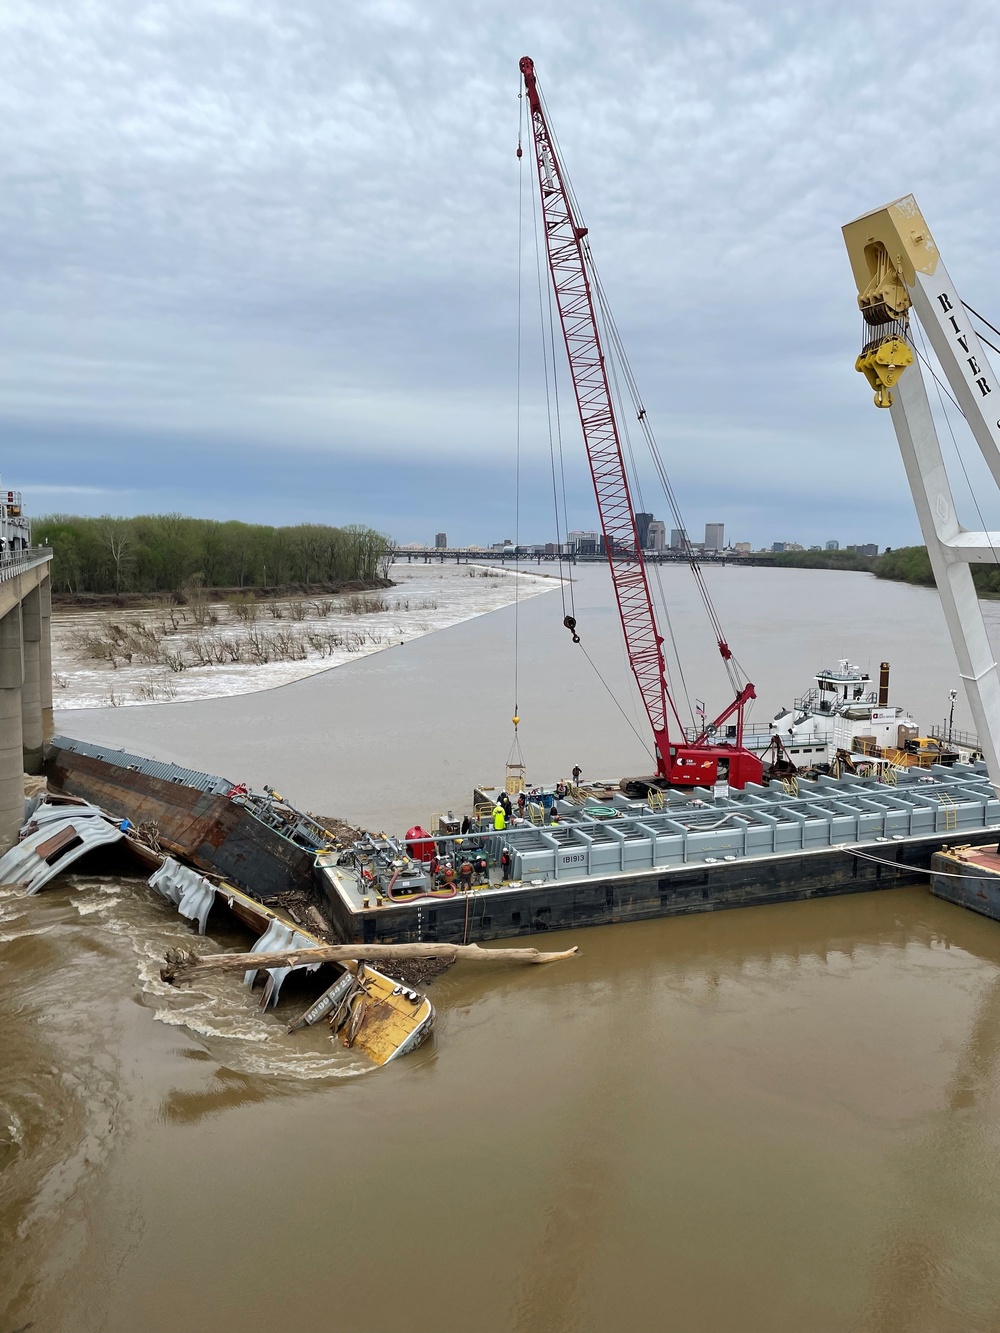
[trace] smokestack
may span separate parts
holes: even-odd
[[[890,663],[886,662],[881,662],[880,669],[878,699],[878,706],[883,707],[888,706],[889,694],[889,685]]]

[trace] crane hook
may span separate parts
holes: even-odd
[[[576,618],[571,615],[564,616],[563,624],[572,634],[573,642],[577,644],[581,642],[580,637],[576,632],[577,623]]]

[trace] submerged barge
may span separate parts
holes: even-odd
[[[46,769],[53,786],[98,803],[119,817],[155,819],[164,844],[204,869],[222,874],[260,900],[286,888],[311,887],[332,930],[344,943],[471,943],[540,932],[860,892],[925,881],[933,853],[958,845],[995,846],[1000,835],[1000,805],[982,763],[900,773],[894,785],[855,775],[753,785],[725,795],[702,789],[656,794],[655,804],[605,792],[601,801],[583,794],[553,803],[557,821],[496,830],[476,820],[464,836],[457,829],[426,834],[436,854],[458,860],[470,858],[489,867],[478,882],[442,884],[426,872],[412,841],[368,838],[341,849],[317,822],[274,797],[258,797],[228,780],[145,760],[118,750],[57,738],[51,747]]]

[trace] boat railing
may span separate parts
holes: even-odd
[[[744,740],[762,738],[770,738],[774,734],[770,724],[746,724],[743,729]],[[720,742],[736,742],[736,728],[727,725],[714,734],[714,739]],[[702,733],[700,729],[692,727],[684,727],[684,734],[687,741],[693,743]]]
[[[964,748],[980,751],[981,747],[977,736],[973,733],[944,725],[940,726],[934,725],[930,728],[929,734],[932,738],[948,744],[958,745]]]
[[[821,692],[817,690],[812,690],[804,696],[794,699],[793,704],[794,711],[815,712],[832,714],[836,711],[837,707],[846,703],[856,705],[878,705],[877,691],[870,691],[855,698],[842,699],[836,696],[829,697],[828,692]]]
[[[317,850],[329,845],[334,835],[315,819],[268,792],[263,795],[252,791],[238,798],[240,802],[256,819],[284,837],[308,850]]]

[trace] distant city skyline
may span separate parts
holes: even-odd
[[[697,552],[778,553],[799,551],[859,553],[873,557],[891,546],[873,542],[842,542],[838,539],[828,539],[822,543],[806,543],[789,539],[777,539],[757,545],[745,540],[732,540],[718,546],[712,543],[723,541],[724,523],[706,524],[706,541],[692,541],[679,529],[671,529],[667,541],[665,523],[644,512],[641,529],[646,535],[645,551],[686,550]],[[556,553],[559,545],[553,541],[536,541],[522,538],[517,544],[510,536],[496,540],[448,544],[446,532],[437,532],[432,540],[398,543],[399,549],[424,550],[440,549],[493,551],[506,547],[535,552]],[[591,555],[604,554],[604,539],[598,528],[572,530],[565,535],[561,548],[568,554]]]

